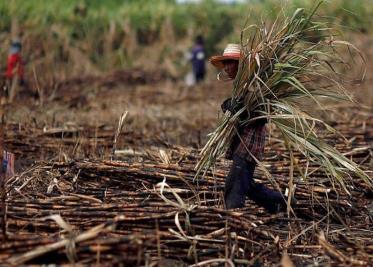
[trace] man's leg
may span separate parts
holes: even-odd
[[[268,188],[261,184],[256,184],[253,177],[256,163],[247,161],[237,155],[233,155],[233,163],[226,180],[224,196],[225,200],[226,209],[240,208],[244,207],[246,195],[258,205],[264,207],[269,213],[275,213],[285,208],[286,208],[286,203],[281,193],[277,191]]]
[[[251,165],[244,159],[238,156],[234,155],[233,160],[232,166],[228,175],[226,179],[225,190],[224,194],[225,204],[227,209],[240,208],[244,207],[246,195],[249,190],[250,182],[249,177],[252,177],[256,165]]]

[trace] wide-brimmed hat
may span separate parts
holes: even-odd
[[[226,60],[238,60],[240,59],[241,51],[241,46],[238,44],[227,44],[226,48],[224,50],[223,54],[221,55],[212,56],[209,60],[211,64],[220,69],[223,69],[224,67],[223,61]]]

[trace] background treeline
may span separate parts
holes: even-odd
[[[229,4],[220,4],[212,0],[206,0],[199,4],[178,4],[173,0],[87,0],[83,1],[65,0],[56,0],[52,1],[38,0],[26,1],[20,0],[0,1],[0,55],[3,63],[7,55],[12,33],[20,36],[24,47],[23,53],[27,62],[39,72],[46,73],[53,79],[62,79],[68,76],[107,71],[119,68],[136,67],[153,69],[160,66],[173,76],[182,75],[185,69],[184,53],[191,46],[196,35],[201,34],[205,37],[207,53],[212,54],[221,49],[227,41],[238,42],[240,30],[246,21],[251,24],[262,19],[273,20],[279,12],[292,12],[295,7],[311,7],[315,1],[307,0],[280,1],[276,0],[249,0],[245,3]],[[355,31],[369,34],[372,30],[373,0],[331,0],[324,3],[320,14],[341,27],[342,31]]]

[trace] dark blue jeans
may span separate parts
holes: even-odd
[[[244,207],[246,195],[257,204],[265,208],[269,213],[275,213],[278,209],[279,204],[285,204],[281,193],[270,189],[261,184],[254,183],[253,175],[256,167],[256,163],[247,161],[235,155],[233,157],[233,163],[229,173],[226,179],[225,190],[224,195],[226,208],[228,209]]]

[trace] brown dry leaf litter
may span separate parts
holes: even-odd
[[[162,155],[158,149],[133,157],[124,156],[122,161],[96,160],[58,160],[39,164],[20,175],[8,180],[7,221],[9,241],[0,244],[0,261],[14,264],[29,263],[41,264],[50,263],[110,264],[149,265],[156,263],[165,266],[201,265],[205,264],[252,265],[257,262],[266,265],[278,265],[281,261],[298,266],[308,264],[358,265],[365,266],[373,263],[373,232],[372,191],[356,178],[351,181],[351,197],[338,187],[333,187],[318,169],[299,155],[295,155],[297,160],[294,172],[296,183],[295,195],[299,204],[294,210],[296,215],[288,218],[286,213],[270,215],[249,201],[244,209],[227,211],[222,208],[222,192],[229,165],[223,160],[219,162],[213,177],[210,173],[204,180],[193,181],[197,151],[190,148],[176,148],[164,150],[170,163],[162,163]],[[337,123],[336,127],[346,136],[347,140],[334,136],[325,137],[341,151],[370,171],[372,162],[373,126],[372,115],[359,118],[352,119],[346,122]],[[287,187],[289,168],[289,156],[281,142],[277,141],[275,131],[266,152],[266,164],[284,193]],[[257,170],[258,182],[267,182],[262,172]],[[305,182],[299,179],[306,169],[308,178]],[[48,144],[45,133],[37,138]],[[59,219],[47,217],[51,215],[60,215]],[[284,259],[285,251],[289,258]]]

